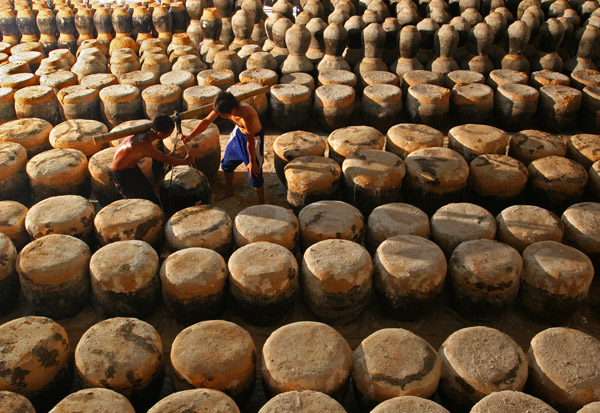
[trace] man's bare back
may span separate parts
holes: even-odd
[[[154,147],[153,142],[168,137],[173,132],[175,125],[168,116],[161,115],[154,118],[152,129],[146,132],[135,135],[125,137],[117,149],[113,158],[113,178],[118,191],[125,198],[145,198],[160,205],[160,201],[156,196],[152,187],[137,165],[142,158],[147,157],[172,165],[191,165],[195,160],[189,153],[184,160],[165,154]]]
[[[145,157],[149,157],[168,164],[181,165],[190,165],[195,160],[189,155],[184,159],[176,158],[165,154],[155,148],[152,142],[160,138],[153,130],[124,138],[117,150],[113,159],[113,170],[122,170],[135,167],[140,160]]]
[[[247,136],[251,135],[253,136],[260,132],[262,128],[260,120],[256,111],[251,105],[241,102],[234,116],[232,113],[228,118],[238,126],[242,132]]]

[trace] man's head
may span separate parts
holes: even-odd
[[[159,135],[161,139],[163,139],[171,134],[174,129],[175,125],[173,121],[169,116],[165,115],[159,115],[153,119],[152,128]]]
[[[234,95],[228,92],[222,91],[217,94],[214,103],[214,109],[221,117],[226,118],[230,117],[233,111],[238,107],[238,103]]]

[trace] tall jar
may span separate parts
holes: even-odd
[[[108,49],[113,38],[112,34],[113,32],[113,28],[111,20],[111,15],[110,10],[103,8],[98,8],[94,14],[93,19],[94,25],[98,34],[96,39],[101,43]]]
[[[203,35],[202,28],[201,19],[203,12],[204,5],[202,0],[188,0],[186,3],[187,12],[190,17],[190,23],[187,29],[187,33],[191,40],[195,48],[199,47],[203,39]]]
[[[115,33],[130,35],[133,28],[133,24],[131,16],[125,8],[121,7],[115,7],[112,12],[111,21]]]
[[[152,22],[152,15],[148,9],[144,6],[140,5],[134,8],[132,16],[132,21],[136,32],[137,32],[136,42],[139,47],[144,40],[152,38],[153,23]]]
[[[152,14],[152,18],[153,24],[155,29],[158,34],[158,38],[165,44],[165,47],[169,45],[171,40],[172,32],[172,18],[170,13],[167,7],[163,5],[155,6]]]
[[[40,33],[40,38],[39,40],[42,45],[43,50],[45,55],[48,55],[49,52],[58,48],[58,44],[55,35],[57,32],[57,28],[54,14],[53,14],[52,10],[46,9],[41,9],[38,13],[36,20],[37,26]]]
[[[222,27],[220,39],[221,43],[227,47],[231,44],[234,38],[233,28],[232,23],[232,17],[234,10],[233,4],[234,4],[233,0],[215,0],[214,4],[217,9],[222,20]]]
[[[323,39],[325,47],[325,55],[318,64],[317,68],[320,73],[328,70],[346,70],[350,72],[351,68],[347,61],[342,56],[344,51],[348,43],[348,31],[338,22],[332,21],[323,32]]]
[[[310,74],[313,71],[314,67],[310,60],[305,55],[310,45],[311,37],[311,32],[303,25],[295,24],[286,31],[285,38],[286,43],[289,53],[281,68],[282,75],[298,72],[302,72]]]
[[[213,8],[204,8],[201,21],[203,36],[204,39],[200,47],[200,54],[203,61],[208,64],[211,64],[214,59],[214,55],[219,51],[225,49],[225,47],[220,41],[220,36],[222,28],[222,21],[216,8],[212,7]]]
[[[183,3],[179,2],[175,2],[170,5],[170,11],[172,18],[172,29],[173,33],[185,33],[189,22],[189,17],[187,13],[186,9]]]
[[[124,7],[117,7],[113,9],[112,19],[111,17],[112,25],[115,31],[115,38],[111,41],[109,49],[109,54],[118,49],[127,48],[131,49],[137,53],[138,45],[130,36],[133,26],[132,18]]]
[[[77,33],[75,25],[75,17],[72,10],[68,7],[65,7],[60,9],[56,16],[56,23],[60,34],[58,40],[58,48],[67,48],[74,54],[76,53],[77,45],[77,41],[75,37],[76,33]]]
[[[15,15],[10,7],[0,10],[0,30],[2,33],[2,42],[10,44],[12,47],[18,43],[19,32]]]
[[[254,42],[251,38],[253,27],[253,19],[251,15],[242,9],[237,11],[231,19],[232,29],[235,37],[229,46],[229,50],[238,52],[241,48],[241,47],[247,44],[253,44]]]
[[[82,42],[86,40],[90,40],[94,39],[94,29],[93,14],[93,10],[85,7],[80,7],[77,11],[75,18],[75,25],[79,36],[77,40],[77,45],[80,46]]]
[[[33,12],[29,7],[25,7],[17,10],[16,21],[17,19],[17,25],[22,37],[21,38],[21,43],[32,42],[38,41],[37,29],[35,17]]]
[[[264,25],[267,39],[263,45],[263,51],[269,52],[276,46],[273,40],[272,27],[279,18],[286,17],[282,14],[274,11],[265,21]],[[281,1],[283,0],[278,0]]]

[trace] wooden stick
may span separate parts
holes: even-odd
[[[94,143],[98,145],[110,142],[111,141],[150,130],[152,127],[152,120],[145,123],[115,131],[110,132],[93,137]],[[197,108],[180,113],[181,119],[187,119],[196,117],[210,112],[213,108],[213,103],[204,105]],[[235,96],[237,101],[239,102],[249,98],[269,92],[270,87],[266,86]],[[175,123],[176,119],[176,115],[174,114],[170,116]]]

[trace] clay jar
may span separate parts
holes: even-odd
[[[101,43],[108,49],[112,40],[112,34],[113,30],[110,11],[103,8],[101,8],[96,10],[93,17],[94,25],[98,34],[96,39]]]
[[[77,42],[75,38],[76,31],[74,15],[70,8],[61,8],[56,16],[56,23],[60,34],[58,40],[58,48],[68,48],[71,52],[71,53],[75,54],[77,47]]]
[[[219,40],[222,28],[222,21],[215,7],[211,8],[204,8],[201,22],[203,37],[203,41],[200,47],[200,54],[203,61],[207,63],[212,63],[216,51],[225,49]],[[215,51],[210,51],[215,48]]]
[[[396,9],[396,14],[400,25],[404,26],[409,25],[415,25],[419,22],[420,18],[417,9],[416,5],[412,1],[405,4],[397,4]]]
[[[131,120],[139,119],[143,117],[142,102],[138,88],[131,85],[113,85],[105,88],[100,91],[101,107],[101,112],[105,123],[112,128],[124,122]]]
[[[537,111],[538,104],[539,92],[532,87],[526,85],[512,84],[507,84],[499,85],[494,95],[494,110],[496,114],[496,118],[505,130],[519,130],[526,129]]]
[[[259,47],[262,47],[267,39],[266,32],[264,25],[264,20],[260,20],[259,22],[255,23],[254,22],[251,38],[254,42],[258,44]]]
[[[279,67],[275,58],[269,53],[264,51],[262,52],[255,52],[250,55],[246,61],[246,65],[247,69],[269,69],[274,71],[278,71]]]
[[[399,34],[398,40],[400,57],[392,66],[390,70],[398,75],[400,79],[408,72],[414,70],[423,70],[424,68],[420,61],[416,58],[421,44],[421,35],[416,26],[410,25],[402,28]]]
[[[344,127],[349,125],[355,108],[355,93],[354,88],[346,85],[332,84],[320,86],[316,89],[313,110],[313,114],[320,123],[323,129],[330,132],[336,129]]]
[[[214,7],[216,7],[221,18],[231,18],[233,14],[233,1],[231,0],[213,0]]]
[[[197,21],[201,20],[202,14],[203,14],[204,6],[205,3],[201,0],[187,0],[185,3],[186,9],[189,16],[191,20],[197,20]]]
[[[255,43],[251,38],[253,27],[253,16],[242,9],[237,11],[231,19],[232,29],[235,37],[229,46],[229,50],[238,52],[242,46]]]
[[[180,47],[191,46],[191,41],[187,33],[175,33],[172,37],[171,42],[167,48],[167,55],[171,55],[174,50]],[[191,54],[195,52],[195,50],[190,50]]]
[[[591,58],[594,54],[594,50],[599,41],[600,34],[598,28],[590,24],[587,24],[581,33],[577,49],[577,54],[566,62],[564,66],[565,71],[569,74],[576,71],[588,69],[597,70],[596,65],[592,62]]]
[[[74,119],[85,119],[100,120],[100,107],[99,90],[92,88],[86,88],[85,86],[77,85],[64,88],[59,91],[57,98],[60,104],[61,113],[63,117],[69,120]]]
[[[393,17],[389,17],[385,19],[382,25],[384,31],[386,36],[383,49],[383,59],[386,64],[391,65],[398,57],[398,35],[401,29],[400,25],[397,18]]]
[[[37,26],[39,30],[40,34],[40,43],[42,44],[43,50],[46,55],[52,50],[58,48],[57,40],[55,36],[58,30],[56,24],[55,16],[51,10],[47,9],[43,9],[38,12],[36,20]]]
[[[509,53],[502,59],[501,64],[502,69],[508,69],[530,73],[530,64],[523,54],[531,36],[531,32],[529,26],[522,21],[518,20],[513,23],[509,26],[507,31],[509,48]]]
[[[350,0],[336,0],[334,6],[334,10],[332,14],[336,12],[340,12],[347,15],[346,20],[345,18],[345,22],[349,17],[357,14],[357,9],[354,2]]]
[[[282,17],[285,17],[292,21],[294,16],[290,17],[284,16],[284,15],[273,10],[273,12],[265,21],[265,30],[267,39],[263,45],[263,50],[269,52],[276,46],[273,40],[272,28],[276,21]]]
[[[545,69],[557,72],[561,72],[563,68],[563,62],[557,51],[565,35],[565,30],[563,25],[557,18],[550,18],[541,25],[539,33],[539,44],[540,54],[533,64],[533,70],[541,70]]]
[[[232,27],[232,16],[234,8],[233,7],[233,0],[218,0],[213,2],[222,20],[222,28],[221,32],[220,41],[227,47],[230,45],[234,38]]]
[[[487,77],[494,68],[493,62],[491,60],[487,55],[487,50],[489,50],[492,44],[494,36],[494,33],[491,27],[486,23],[479,23],[469,32],[468,47],[469,51],[476,55],[468,61],[466,69],[480,73]]]
[[[38,40],[36,22],[33,12],[28,8],[22,8],[17,10],[16,21],[17,19],[17,26],[21,35],[21,43],[30,42],[34,42]]]
[[[39,67],[35,72],[36,76],[40,77],[48,74],[53,73],[59,70],[70,70],[70,66],[69,66],[62,60],[55,57],[50,57],[42,60]]]
[[[382,50],[385,40],[385,33],[382,28],[378,23],[372,23],[363,30],[362,36],[364,47],[364,57],[356,67],[355,65],[354,72],[360,80],[364,74],[373,71],[387,71],[388,68],[381,58]]]
[[[297,72],[302,72],[310,74],[315,67],[305,55],[310,45],[311,37],[310,31],[304,26],[295,23],[291,28],[286,31],[285,38],[286,44],[289,54],[285,60],[281,68],[282,75]]]
[[[96,58],[101,65],[105,68],[103,72],[98,72],[101,73],[105,72],[108,64],[108,60],[99,47],[89,47],[81,50],[78,55],[78,58],[85,56],[92,56]],[[71,55],[66,55],[65,58],[74,60]],[[53,52],[54,56],[57,56],[56,50],[55,52]],[[68,50],[66,49],[56,49],[59,50]],[[125,50],[131,50],[129,49],[122,49]]]
[[[52,88],[45,86],[29,86],[16,92],[14,97],[15,103],[15,112],[18,118],[38,118],[43,119],[55,125],[60,121],[58,102],[55,94]]]
[[[285,0],[278,0],[273,4],[272,9],[273,13],[279,13],[285,17],[291,20],[293,19],[293,6],[289,1]]]
[[[170,5],[170,12],[172,19],[172,29],[173,33],[185,33],[189,22],[189,16],[188,16],[184,5],[180,2],[175,2]]]
[[[76,62],[71,69],[71,72],[75,73],[80,81],[86,76],[91,74],[100,73],[106,73],[106,66],[102,65],[95,56],[87,55],[80,55]]]
[[[213,8],[205,8],[202,15],[201,20],[202,32],[204,40],[207,41],[217,42],[219,40],[222,28],[222,22],[216,8],[212,7]]]
[[[112,24],[115,30],[115,39],[110,43],[109,52],[112,56],[112,52],[117,49],[126,48],[132,49],[133,51],[137,52],[138,48],[137,44],[130,36],[133,25],[132,19],[126,9],[119,7],[113,9],[112,20]]]
[[[324,18],[324,8],[320,1],[314,0],[307,0],[303,7],[303,11],[315,17],[322,18]]]
[[[434,59],[434,50],[433,52],[435,34],[439,28],[438,24],[430,18],[425,18],[419,22],[416,26],[421,35],[421,46],[417,54],[417,57],[421,63],[425,66]]]
[[[194,47],[198,48],[203,39],[203,34],[201,22],[201,18],[203,13],[203,8],[204,8],[202,0],[189,0],[185,3],[186,5],[187,12],[190,18],[190,23],[187,29],[187,33],[191,40]]]
[[[277,61],[280,67],[289,54],[286,44],[286,33],[293,25],[292,21],[286,18],[279,18],[273,26],[272,30],[273,40],[276,46],[270,51]]]
[[[585,130],[594,133],[600,133],[600,87],[596,86],[586,86],[582,92],[582,98],[580,118]]]
[[[285,131],[296,130],[306,123],[310,118],[312,106],[312,95],[311,91],[307,86],[294,84],[283,84],[281,85],[274,85],[270,94],[270,107],[272,120],[280,128]]]
[[[328,70],[346,70],[350,72],[351,68],[342,55],[348,43],[348,33],[344,27],[338,22],[334,21],[327,26],[323,33],[323,40],[325,48],[325,55],[318,64],[317,68],[320,73]]]
[[[208,69],[207,65],[202,62],[198,56],[192,55],[184,55],[179,58],[172,66],[173,71],[177,70],[181,70],[189,72],[195,77],[199,72]]]
[[[80,44],[78,49],[77,50],[77,56],[81,55],[82,54],[84,50],[96,48],[101,53],[104,58],[105,61],[108,54],[108,49],[101,43],[96,39],[91,39],[93,40],[85,40]]]
[[[366,25],[360,16],[352,16],[344,23],[344,27],[347,31],[348,35],[348,46],[344,52],[343,56],[350,66],[353,67],[358,63],[359,63],[363,56],[362,39],[362,33],[366,26]]]
[[[265,15],[262,8],[263,6],[261,0],[244,0],[239,3],[239,7],[247,13],[250,17],[253,25],[261,21]]]
[[[76,29],[79,35],[77,41],[78,47],[84,40],[90,40],[94,39],[94,32],[93,13],[92,9],[82,7],[78,9],[74,19]]]
[[[458,44],[459,36],[454,27],[448,24],[444,24],[436,33],[434,41],[434,50],[438,56],[430,65],[430,70],[441,75],[444,75],[458,69],[459,67],[453,56],[455,50]]]
[[[167,47],[171,40],[172,30],[172,18],[167,7],[163,5],[155,7],[152,14],[152,21],[155,29],[158,34],[158,37]]]
[[[11,8],[8,8],[0,10],[0,30],[3,36],[2,41],[11,45],[12,47],[18,43],[18,39],[19,33],[15,14],[13,12]]]
[[[470,24],[461,16],[457,16],[452,19],[449,24],[451,24],[456,30],[459,35],[459,41],[456,49],[454,55],[455,60],[458,62],[460,67],[465,67],[467,62],[469,61],[472,56],[467,49],[467,43],[469,35],[471,28]]]
[[[132,16],[132,22],[136,32],[137,32],[136,42],[139,46],[143,40],[147,39],[152,38],[152,31],[153,27],[152,20],[152,15],[148,9],[144,6],[139,6],[134,9]]]
[[[144,61],[141,66],[142,71],[154,73],[155,79],[159,79],[161,75],[171,70],[172,66],[165,54],[150,54],[144,57]]]
[[[139,70],[141,67],[136,55],[132,53],[120,53],[118,54],[113,54],[110,61],[110,69],[111,73],[117,76],[122,74],[127,73],[134,71]]]
[[[324,41],[323,37],[324,31],[328,26],[322,19],[318,18],[312,18],[306,26],[311,34],[311,40],[308,49],[306,53],[306,57],[310,60],[313,65],[317,65],[321,60],[324,56],[324,49],[325,51]]]
[[[55,57],[61,59],[66,65],[71,66],[75,64],[76,60],[72,53],[67,49],[58,49],[54,50],[49,53],[49,57]]]
[[[213,63],[212,68],[216,70],[230,70],[234,73],[234,77],[237,82],[240,72],[245,68],[243,62],[236,52],[229,50],[224,50],[217,53]]]

